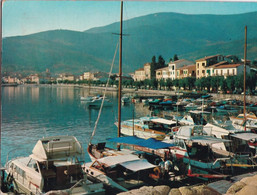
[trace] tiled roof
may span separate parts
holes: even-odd
[[[144,71],[144,68],[138,68],[140,69],[136,70],[137,71]]]
[[[196,60],[197,61],[201,61],[213,58],[221,55],[219,54],[211,56],[207,56],[203,58]]]
[[[162,67],[164,68],[156,69],[156,71],[168,70],[168,67]]]
[[[197,65],[194,64],[193,65],[189,65],[178,68],[178,70],[188,69],[193,68]]]
[[[221,65],[217,67],[213,68],[216,69],[230,68],[235,68],[241,65],[244,65],[242,64],[228,64],[226,65]]]
[[[221,65],[226,65],[227,64],[228,66],[228,62],[227,61],[223,61],[221,62],[220,62],[216,64],[206,67],[209,68],[213,68],[217,67]]]

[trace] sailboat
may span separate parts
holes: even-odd
[[[89,176],[98,181],[102,181],[107,187],[113,190],[122,191],[128,191],[128,189],[134,188],[145,185],[148,183],[152,184],[155,180],[148,176],[153,173],[153,169],[157,166],[150,163],[145,159],[142,159],[135,153],[136,151],[128,149],[121,149],[119,144],[116,151],[116,149],[105,147],[105,143],[92,144],[91,141],[95,131],[93,131],[92,137],[91,137],[87,151],[92,161],[84,164],[83,169]],[[120,44],[119,51],[119,82],[118,105],[118,137],[120,137],[121,121],[121,111],[122,71],[122,35],[123,7],[123,1],[121,1],[121,10],[120,29],[119,40]]]

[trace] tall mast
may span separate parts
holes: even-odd
[[[123,22],[122,24],[123,20],[123,1],[121,1],[121,7],[120,24],[120,38],[119,42],[120,40],[119,55],[119,85],[118,102],[118,137],[120,137],[121,131],[121,99],[122,83],[122,28]]]
[[[3,0],[1,0],[0,16],[0,38],[1,36],[0,41],[0,75],[2,75],[2,12]],[[1,125],[2,124],[2,107],[0,106],[0,123]],[[0,97],[2,97],[1,86],[2,88],[2,79],[0,79]],[[1,126],[0,124],[0,145],[1,145],[1,139],[2,131]],[[0,148],[0,166],[1,164],[1,158],[2,154],[1,156],[2,151],[1,150],[1,146]],[[1,186],[2,180],[1,180],[2,178],[0,177],[0,188]],[[2,101],[1,100],[2,98],[0,98],[0,104],[1,105],[2,105]]]
[[[246,62],[247,58],[246,60],[247,56],[247,26],[245,26],[245,37],[244,52],[244,122],[246,122]],[[244,129],[246,132],[246,123]]]

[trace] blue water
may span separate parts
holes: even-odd
[[[88,108],[86,104],[80,101],[80,96],[84,96],[89,94],[88,89],[76,87],[58,86],[19,86],[17,87],[2,87],[2,119],[1,162],[3,166],[6,162],[7,154],[10,153],[8,159],[20,156],[26,156],[30,155],[32,150],[38,139],[48,136],[61,135],[73,135],[81,142],[86,152],[87,143],[92,133],[98,115],[99,109],[95,108]],[[107,97],[113,101],[113,106],[104,108],[101,115],[93,142],[97,142],[104,141],[108,138],[117,136],[117,128],[114,124],[117,120],[117,113],[118,107],[117,92],[107,92]],[[146,108],[138,105],[135,107],[134,104],[130,104],[122,107],[122,120],[131,119],[133,115],[133,110],[135,109],[135,117],[145,116],[150,111]],[[95,92],[94,93],[91,88],[90,94],[101,94],[101,91]],[[89,161],[89,157],[86,153],[84,161]]]

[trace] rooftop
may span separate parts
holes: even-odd
[[[227,64],[225,65],[221,65],[214,68],[214,69],[218,69],[229,68],[235,68],[241,65],[244,65],[242,64]]]
[[[199,61],[207,60],[215,57],[222,56],[219,54],[211,56],[207,56],[203,58],[196,60],[196,62]]]

